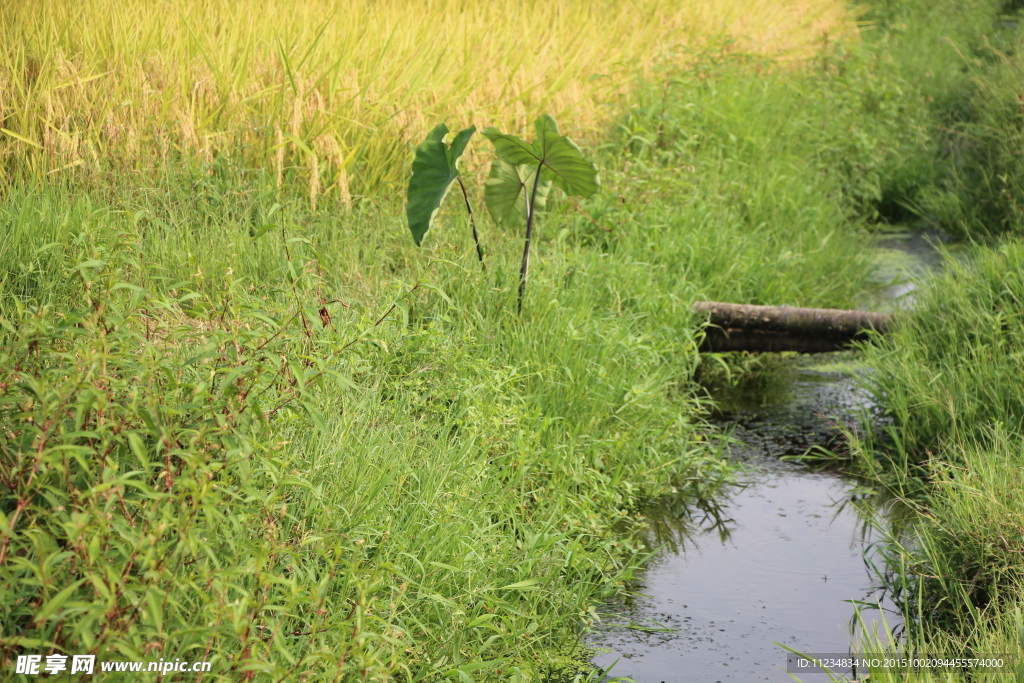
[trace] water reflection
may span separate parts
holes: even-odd
[[[817,448],[842,449],[842,430],[865,416],[875,420],[874,407],[856,383],[857,357],[849,353],[776,359],[752,385],[711,387],[718,409],[713,416],[728,443],[722,445],[743,468],[738,487],[715,504],[689,509],[683,500],[668,500],[648,511],[650,544],[665,548],[641,577],[634,596],[608,608],[607,624],[595,641],[606,650],[593,661],[604,668],[619,660],[611,673],[645,683],[664,681],[790,681],[781,644],[806,652],[845,652],[859,628],[892,629],[901,622],[879,579],[877,569],[885,565],[878,551],[881,537],[871,519],[880,514],[872,493],[834,469],[817,469],[785,459]],[[858,622],[856,604],[877,606],[863,611],[863,623]]]
[[[893,610],[869,565],[877,561],[870,547],[877,537],[851,503],[849,483],[833,473],[786,473],[777,470],[761,473],[759,482],[734,493],[717,516],[705,516],[703,528],[674,526],[671,513],[651,523],[652,540],[675,550],[661,553],[642,578],[634,596],[612,607],[605,620],[612,625],[601,633],[600,644],[611,651],[595,657],[595,663],[606,667],[621,656],[612,673],[642,682],[673,681],[790,681],[784,670],[785,653],[776,642],[807,652],[845,652],[854,633],[852,600]],[[899,624],[892,612],[883,621],[880,615],[866,614],[867,624],[887,629]],[[640,631],[630,625],[668,629],[659,631]]]

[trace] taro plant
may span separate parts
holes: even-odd
[[[492,164],[484,195],[485,203],[492,218],[498,226],[513,227],[525,224],[525,239],[520,271],[517,306],[521,313],[528,279],[532,238],[538,210],[544,207],[552,186],[557,186],[570,196],[591,197],[601,186],[597,167],[585,158],[577,145],[561,133],[554,118],[546,113],[535,121],[536,139],[531,143],[513,135],[503,133],[492,127],[481,132],[494,144],[496,156]],[[472,221],[473,215],[467,192],[458,174],[457,163],[475,129],[462,130],[448,147],[443,141],[448,128],[443,124],[434,128],[417,150],[408,192],[408,215],[410,229],[418,246],[429,228],[452,182],[458,178]],[[481,261],[482,254],[474,222],[473,231]]]
[[[528,278],[532,235],[537,209],[543,206],[552,183],[567,194],[588,198],[598,191],[600,183],[597,167],[584,157],[578,146],[566,136],[561,135],[557,123],[552,116],[544,114],[535,121],[536,138],[532,144],[516,136],[502,133],[495,128],[488,128],[481,132],[495,145],[496,156],[485,191],[485,200],[489,211],[496,222],[517,224],[525,220],[526,228],[518,293],[518,309],[521,313]]]

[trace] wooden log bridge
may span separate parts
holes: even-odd
[[[892,316],[888,314],[856,310],[826,309],[748,305],[714,302],[698,302],[693,305],[694,310],[707,316],[708,324],[701,352],[745,351],[754,352],[770,352],[793,351],[804,353],[820,353],[845,349],[851,342],[866,339],[870,330],[886,333]]]

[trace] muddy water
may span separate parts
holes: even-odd
[[[862,416],[884,420],[857,384],[856,374],[864,371],[853,352],[814,356],[776,357],[756,381],[743,386],[709,388],[718,407],[713,419],[733,438],[722,448],[744,467],[739,487],[703,513],[667,502],[649,512],[651,543],[663,548],[638,580],[635,597],[606,607],[605,625],[590,642],[599,652],[593,661],[616,677],[630,677],[638,683],[792,681],[786,670],[786,646],[802,652],[846,653],[859,628],[898,630],[901,622],[871,566],[882,566],[875,551],[877,539],[865,518],[874,513],[856,482],[837,471],[825,471],[784,459],[821,448],[837,449],[837,425],[855,425]],[[942,262],[933,245],[940,241],[936,235],[893,233],[880,241],[876,254],[876,290],[863,304],[878,311],[910,306],[921,277]],[[828,680],[824,675],[802,675],[805,681]]]

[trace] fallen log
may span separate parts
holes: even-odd
[[[708,322],[705,338],[700,350],[706,352],[740,351],[763,352],[795,351],[803,353],[820,353],[840,350],[847,347],[851,342],[866,339],[870,330],[882,333],[887,331],[891,316],[883,313],[854,310],[804,308],[748,305],[713,302],[698,302],[693,305],[694,310],[707,316]]]

